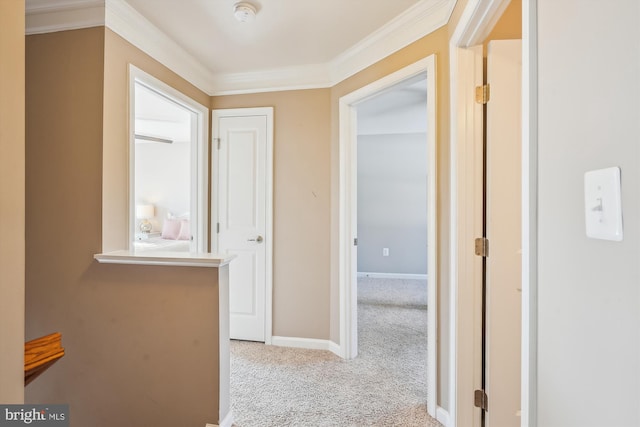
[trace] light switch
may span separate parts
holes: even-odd
[[[592,238],[616,241],[622,241],[623,235],[621,200],[620,168],[616,167],[591,171],[585,173],[585,185],[584,189],[585,199],[585,209],[586,231],[587,236]]]

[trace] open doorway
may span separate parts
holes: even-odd
[[[357,262],[358,358],[384,363],[391,370],[394,365],[402,366],[389,381],[397,382],[396,391],[408,405],[424,406],[427,389],[427,331],[428,327],[427,270],[428,187],[427,86],[427,74],[419,74],[356,105],[357,119],[357,229],[358,241]]]
[[[435,285],[428,287],[428,301],[437,301],[436,296],[437,279],[436,274],[436,194],[435,87],[435,54],[345,96],[340,99],[340,156],[341,160],[340,183],[340,308],[340,349],[342,356],[348,359],[356,357],[358,353],[358,310],[357,306],[358,238],[358,224],[357,220],[358,202],[357,171],[358,131],[358,108],[368,100],[402,87],[407,87],[419,80],[426,80],[427,91],[426,128],[427,174],[424,178],[427,188],[427,252],[426,259],[430,282]],[[428,311],[427,334],[427,406],[430,415],[435,416],[436,406],[437,363],[436,354],[437,307],[434,303]]]

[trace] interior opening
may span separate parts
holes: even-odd
[[[129,247],[135,251],[205,252],[207,247],[206,228],[206,187],[207,155],[205,142],[207,119],[205,114],[206,108],[132,66],[130,86],[131,111],[130,120],[130,144]]]
[[[398,384],[397,393],[401,393],[406,402],[424,403],[427,392],[427,232],[428,224],[427,193],[428,185],[427,80],[424,74],[408,79],[356,105],[357,119],[357,291],[358,353],[360,358],[377,357],[389,364],[404,367],[392,370]]]

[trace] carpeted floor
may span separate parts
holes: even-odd
[[[302,426],[306,427],[325,426],[413,426],[442,427],[426,413],[427,390],[426,381],[426,324],[427,320],[426,281],[416,280],[395,280],[363,278],[358,283],[359,357],[346,362],[330,352],[279,347],[247,342],[231,341],[231,401],[236,427]]]

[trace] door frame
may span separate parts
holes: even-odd
[[[339,354],[346,359],[351,359],[357,356],[357,262],[354,243],[357,230],[357,131],[357,104],[391,88],[401,82],[421,74],[427,74],[427,98],[428,192],[427,209],[428,215],[427,234],[428,244],[427,265],[429,281],[428,292],[428,338],[427,342],[428,360],[428,408],[431,415],[435,417],[437,398],[437,283],[437,190],[436,91],[436,55],[433,54],[421,60],[340,98],[339,103],[339,168],[340,172],[339,195],[339,283],[340,309],[340,345]]]
[[[209,127],[209,119],[208,108],[155,77],[132,64],[128,64],[129,101],[128,126],[129,147],[128,222],[127,234],[128,238],[127,247],[131,249],[135,233],[135,212],[133,208],[136,204],[135,195],[135,84],[139,83],[144,86],[193,113],[196,117],[196,123],[192,123],[192,143],[190,159],[191,186],[190,191],[191,203],[197,205],[196,212],[192,214],[191,220],[196,223],[196,252],[206,252],[209,243],[209,233],[207,217],[208,176],[209,172],[207,134]]]
[[[219,202],[219,167],[220,158],[216,140],[219,138],[218,119],[224,117],[234,117],[265,116],[267,120],[265,171],[266,226],[264,239],[266,264],[265,273],[265,345],[271,345],[273,333],[273,244],[273,157],[274,135],[274,107],[257,107],[252,108],[213,109],[211,123],[212,147],[211,151],[212,155],[211,162],[212,166],[211,181],[211,204],[210,208],[211,218],[211,252],[217,252],[219,242],[215,224],[219,223],[219,214],[218,210]]]
[[[478,268],[473,246],[474,238],[480,236],[482,214],[477,202],[483,191],[474,181],[477,177],[477,164],[482,161],[481,145],[482,118],[478,113],[475,95],[471,89],[478,83],[474,71],[478,58],[470,47],[483,42],[511,0],[469,0],[450,40],[451,124],[451,249],[450,275],[451,279],[450,314],[452,336],[450,348],[449,426],[478,426],[479,417],[474,417],[474,409],[471,404],[473,391],[479,385],[480,371],[480,331],[473,325],[480,304],[481,272]],[[522,93],[522,323],[521,426],[537,426],[536,368],[537,336],[537,67],[537,14],[537,0],[523,0],[522,29],[523,56]]]

